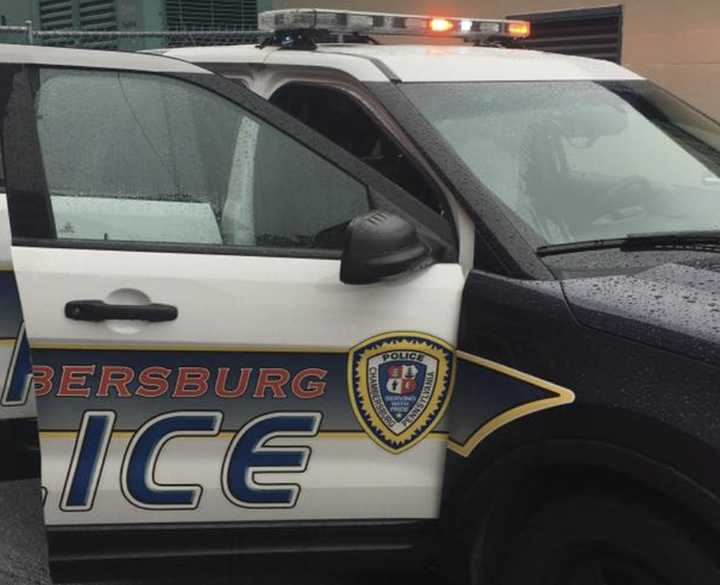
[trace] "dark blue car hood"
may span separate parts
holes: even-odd
[[[666,262],[645,269],[633,270],[626,273],[562,279],[562,285],[567,299],[577,319],[584,325],[713,364],[720,365],[720,263],[689,264],[678,262]]]

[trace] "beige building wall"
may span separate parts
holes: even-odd
[[[622,64],[656,82],[720,120],[720,0],[626,0],[622,3],[624,10],[622,52]],[[604,0],[336,0],[273,0],[273,8],[298,7],[325,7],[386,12],[439,14],[451,16],[479,16],[499,18],[515,14],[607,6],[614,3]]]

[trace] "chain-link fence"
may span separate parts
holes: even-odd
[[[234,29],[216,29],[153,31],[80,30],[41,30],[34,28],[32,22],[27,21],[25,26],[0,26],[0,43],[29,44],[33,45],[132,51],[173,47],[248,44],[260,43],[268,34],[257,31]]]

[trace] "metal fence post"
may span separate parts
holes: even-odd
[[[25,23],[26,27],[26,31],[27,41],[29,45],[33,45],[34,43],[34,33],[32,24],[32,20],[26,20]]]

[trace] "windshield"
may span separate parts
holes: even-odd
[[[617,82],[504,82],[404,84],[400,87],[485,186],[489,187],[512,211],[550,244],[623,237],[630,233],[708,230],[720,230],[720,126],[660,89],[645,81]]]

